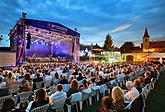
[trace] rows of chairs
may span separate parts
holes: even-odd
[[[67,109],[68,112],[71,112],[71,107],[74,105],[76,105],[76,109],[78,112],[78,103],[80,107],[80,111],[81,109],[82,111],[83,105],[84,100],[88,105],[88,106],[92,106],[92,102],[94,98],[94,101],[99,101],[101,97],[99,96],[105,96],[105,94],[110,94],[111,90],[111,88],[107,85],[112,85],[112,87],[117,85],[121,87],[125,84],[127,80],[133,80],[137,77],[145,72],[145,70],[144,69],[140,69],[134,72],[131,72],[128,76],[128,78],[124,77],[122,77],[112,80],[105,84],[98,86],[94,86],[91,88],[86,89],[81,92],[78,92],[71,95],[69,99],[70,99],[70,103],[68,103],[64,102],[68,99],[64,98],[57,98],[54,102],[54,104],[50,107],[53,109],[59,110],[63,110],[64,105],[66,105]],[[20,104],[23,103],[28,102],[29,100],[29,96],[33,93],[31,92],[22,92],[17,94],[20,98]],[[34,112],[46,112],[46,110],[51,106],[47,105],[46,105],[39,107],[32,110]],[[151,86],[147,84],[145,88],[143,88],[143,95],[142,95],[146,100],[146,97],[151,89]],[[6,99],[10,98],[14,99],[15,98],[11,95],[7,96],[5,96],[0,98],[0,110],[1,108],[3,103]],[[48,93],[48,95],[50,95],[55,92],[54,86],[51,86],[47,89],[51,90]],[[64,89],[64,92],[68,92],[70,86],[69,84],[65,84],[63,85]],[[154,79],[152,83],[155,83]],[[41,86],[42,85],[39,85],[39,89]]]

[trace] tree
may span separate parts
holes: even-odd
[[[3,40],[3,36],[1,34],[0,39],[0,41]]]
[[[106,38],[104,43],[103,50],[108,51],[112,51],[113,48],[112,43],[113,45],[112,40],[112,38],[109,33],[106,35]]]
[[[128,53],[132,52],[134,46],[133,42],[125,42],[120,48],[121,53]]]

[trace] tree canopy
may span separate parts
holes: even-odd
[[[112,38],[109,33],[106,35],[106,38],[104,43],[103,50],[108,51],[112,51],[113,49],[113,45]]]
[[[132,42],[125,42],[120,48],[121,53],[128,53],[132,52],[134,45],[134,43]]]

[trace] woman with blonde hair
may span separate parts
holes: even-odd
[[[117,86],[113,88],[112,91],[112,101],[113,99],[112,104],[112,109],[117,111],[118,112],[123,112],[125,106],[124,101],[124,93],[122,89],[119,87]]]

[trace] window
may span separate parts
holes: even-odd
[[[147,39],[145,39],[145,42],[147,42]]]

